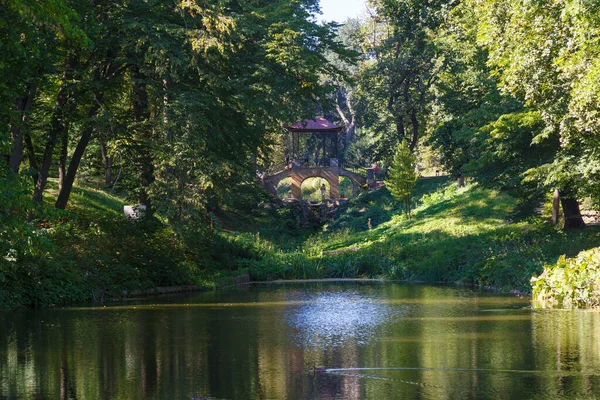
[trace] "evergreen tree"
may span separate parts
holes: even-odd
[[[410,150],[407,141],[403,141],[397,148],[386,179],[385,183],[392,195],[397,200],[404,201],[407,218],[411,218],[410,209],[410,197],[415,185],[417,179],[416,168],[416,156]]]

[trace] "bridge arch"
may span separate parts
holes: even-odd
[[[275,196],[277,196],[277,188],[280,181],[286,178],[291,178],[292,182],[292,198],[301,199],[301,187],[303,182],[309,178],[321,178],[326,180],[330,186],[330,199],[339,199],[339,179],[341,175],[350,179],[353,185],[353,194],[358,193],[358,190],[367,179],[358,174],[339,167],[330,167],[324,168],[320,168],[291,168],[263,178],[263,184],[268,191]]]
[[[335,178],[328,179],[327,177],[319,176],[309,176],[299,182],[300,194],[297,198],[307,200],[311,200],[311,199],[306,198],[307,191],[311,191],[310,187],[311,185],[315,188],[314,184],[317,183],[313,180],[319,180],[325,184],[326,188],[326,194],[325,198],[331,199],[335,199],[336,188],[335,183],[332,179]],[[317,187],[317,193],[316,197],[321,201],[321,196],[320,187]],[[337,188],[338,198],[339,196],[339,182]],[[313,196],[312,201],[316,198]],[[294,187],[292,183],[292,191]],[[309,181],[313,181],[312,183]]]
[[[292,197],[299,199],[301,198],[301,190],[302,184],[306,179],[319,177],[327,181],[330,187],[330,198],[335,199],[339,198],[339,177],[338,168],[303,168],[301,169],[294,169],[292,176]]]
[[[361,175],[345,169],[343,168],[339,168],[339,176],[345,177],[349,179],[352,183],[353,187],[353,191],[354,193],[358,193],[358,189],[363,186],[366,182],[366,178]]]
[[[277,173],[273,175],[267,176],[263,178],[263,185],[270,193],[276,197],[278,196],[277,189],[280,183],[283,179],[288,178],[292,176],[292,169],[287,169]],[[293,191],[292,196],[293,198]]]
[[[292,198],[291,188],[292,182],[291,176],[280,180],[276,187],[277,193],[277,197],[281,198],[282,199],[288,198]]]

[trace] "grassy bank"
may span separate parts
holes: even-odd
[[[600,231],[597,226],[566,233],[556,229],[542,216],[518,222],[510,222],[516,207],[516,200],[508,195],[474,185],[460,188],[446,182],[444,178],[419,180],[414,198],[415,206],[412,220],[406,219],[399,204],[392,199],[386,189],[364,194],[340,208],[336,219],[327,227],[327,231],[314,234],[291,246],[282,239],[269,239],[249,232],[236,234],[236,240],[256,249],[260,259],[240,260],[238,265],[249,269],[254,279],[265,280],[280,278],[288,279],[338,277],[375,277],[413,281],[438,282],[464,282],[530,291],[530,277],[535,274],[540,274],[545,264],[556,262],[559,256],[564,254],[571,256],[600,243]]]
[[[188,227],[183,231],[174,229],[157,216],[133,223],[123,219],[124,198],[90,187],[76,187],[68,211],[55,210],[52,206],[55,184],[51,183],[46,198],[47,205],[42,218],[23,225],[25,209],[16,205],[0,230],[3,257],[0,261],[0,303],[3,307],[64,305],[118,298],[157,287],[191,285],[208,289],[232,283],[234,276],[250,273],[253,280],[331,278],[358,278],[362,277],[432,282],[464,282],[530,291],[530,277],[541,274],[544,265],[557,262],[561,255],[573,256],[600,243],[600,229],[596,227],[565,233],[550,225],[543,216],[512,223],[517,201],[510,196],[474,185],[459,189],[444,178],[419,180],[415,191],[413,218],[409,220],[385,188],[362,195],[338,207],[336,218],[320,231],[300,229],[296,224],[297,210],[265,200],[246,210],[214,210],[211,226]]]
[[[55,209],[56,183],[51,181],[44,199],[46,207],[38,212],[39,218],[26,224],[28,199],[16,205],[0,227],[0,293],[0,307],[5,309],[23,306],[46,306],[96,302],[127,296],[136,291],[146,291],[158,287],[188,285],[211,288],[232,283],[234,276],[244,272],[236,270],[236,258],[250,256],[243,248],[203,227],[185,232],[176,231],[158,217],[145,218],[138,222],[126,221],[123,216],[124,198],[90,187],[76,187],[73,191],[68,209],[64,211]]]

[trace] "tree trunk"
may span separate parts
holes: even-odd
[[[68,168],[65,172],[67,149],[65,145],[61,154],[62,175],[58,198],[55,204],[55,208],[65,209],[68,203],[70,195],[81,160],[90,141],[94,131],[93,124],[89,121],[83,128],[80,138],[69,162]],[[112,51],[108,50],[106,57],[106,63],[103,67],[98,66],[93,70],[92,77],[92,82],[96,84],[100,84],[104,81],[114,78],[117,74],[123,70],[120,66],[111,62],[112,58]],[[88,110],[88,120],[92,120],[97,114],[102,107],[101,103],[103,95],[102,91],[93,95],[93,101]],[[65,135],[64,139],[65,141],[69,138]]]
[[[59,194],[62,190],[63,184],[65,179],[66,171],[66,167],[68,152],[68,146],[69,130],[68,123],[65,123],[62,131],[59,138],[60,142],[60,150],[58,164],[58,182]]]
[[[398,141],[400,144],[405,138],[405,133],[404,120],[402,115],[398,115],[395,120],[397,133]]]
[[[555,189],[553,198],[552,219],[553,224],[555,225],[558,223],[560,208],[560,197],[558,189]]]
[[[65,209],[69,199],[79,165],[91,138],[93,131],[93,127],[89,122],[82,133],[76,148],[72,156],[67,170],[59,190],[59,194],[54,207],[61,209]],[[92,103],[88,112],[88,119],[93,118],[97,113],[100,107],[97,103]]]
[[[348,148],[354,137],[356,129],[356,125],[353,116],[352,122],[348,126],[346,130],[345,140],[344,145],[344,149],[348,149]]]
[[[108,156],[108,150],[106,142],[100,140],[100,146],[104,169],[104,178],[106,186],[112,184],[112,174],[113,156]]]
[[[10,154],[8,158],[10,169],[13,173],[18,173],[23,155],[23,138],[21,130],[21,117],[23,114],[27,97],[21,98],[20,97],[16,99],[13,109],[13,114],[19,114],[13,116],[13,121],[11,125],[11,145]]]
[[[164,78],[162,82],[163,84],[163,122],[164,128],[167,133],[166,138],[169,143],[172,143],[174,139],[173,133],[169,126],[168,109],[168,105],[169,101],[168,96],[168,81]]]
[[[63,75],[62,84],[59,90],[51,122],[51,126],[47,137],[43,160],[39,171],[32,198],[33,203],[41,203],[49,172],[52,160],[52,157],[57,136],[65,128],[66,114],[65,107],[69,97],[67,85],[73,78],[76,61],[75,56],[70,56],[65,71]],[[33,218],[32,214],[29,219]]]
[[[419,124],[415,109],[412,109],[410,115],[411,122],[412,126],[412,136],[411,141],[409,145],[409,150],[413,151],[418,141],[419,133]]]
[[[147,193],[147,187],[152,183],[154,172],[149,144],[151,137],[147,128],[142,125],[150,119],[148,100],[147,86],[145,82],[146,76],[136,67],[133,71],[133,79],[132,102],[134,118],[135,130],[134,138],[137,143],[137,162],[140,187],[138,193],[138,204],[146,206],[147,212],[151,212],[151,206],[149,197]]]
[[[569,188],[559,192],[560,200],[563,209],[564,225],[564,230],[577,229],[581,229],[585,227],[585,224],[581,215],[578,200],[571,194]]]
[[[26,96],[22,98],[18,98],[13,109],[15,113],[14,119],[11,125],[12,144],[9,159],[10,168],[14,173],[18,173],[23,157],[23,135],[25,126],[29,117],[29,109],[30,111],[33,96],[36,89],[35,85],[30,85]]]
[[[349,92],[346,96],[346,104],[348,108],[350,115],[350,119],[347,118],[340,106],[336,103],[336,109],[338,113],[342,119],[344,123],[346,130],[344,145],[344,150],[347,150],[354,136],[356,128],[356,113],[352,105],[350,97],[351,95]]]
[[[30,135],[28,131],[25,131],[23,135],[24,140],[25,144],[25,148],[27,149],[28,158],[30,167],[34,172],[32,175],[33,183],[35,185],[39,177],[37,159],[36,161],[32,140]]]

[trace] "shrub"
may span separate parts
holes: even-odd
[[[563,255],[558,260],[556,264],[545,266],[542,274],[538,277],[533,277],[531,281],[534,299],[543,307],[550,307],[561,305],[566,308],[596,308],[600,306],[600,247],[580,252],[577,257],[567,258]]]

